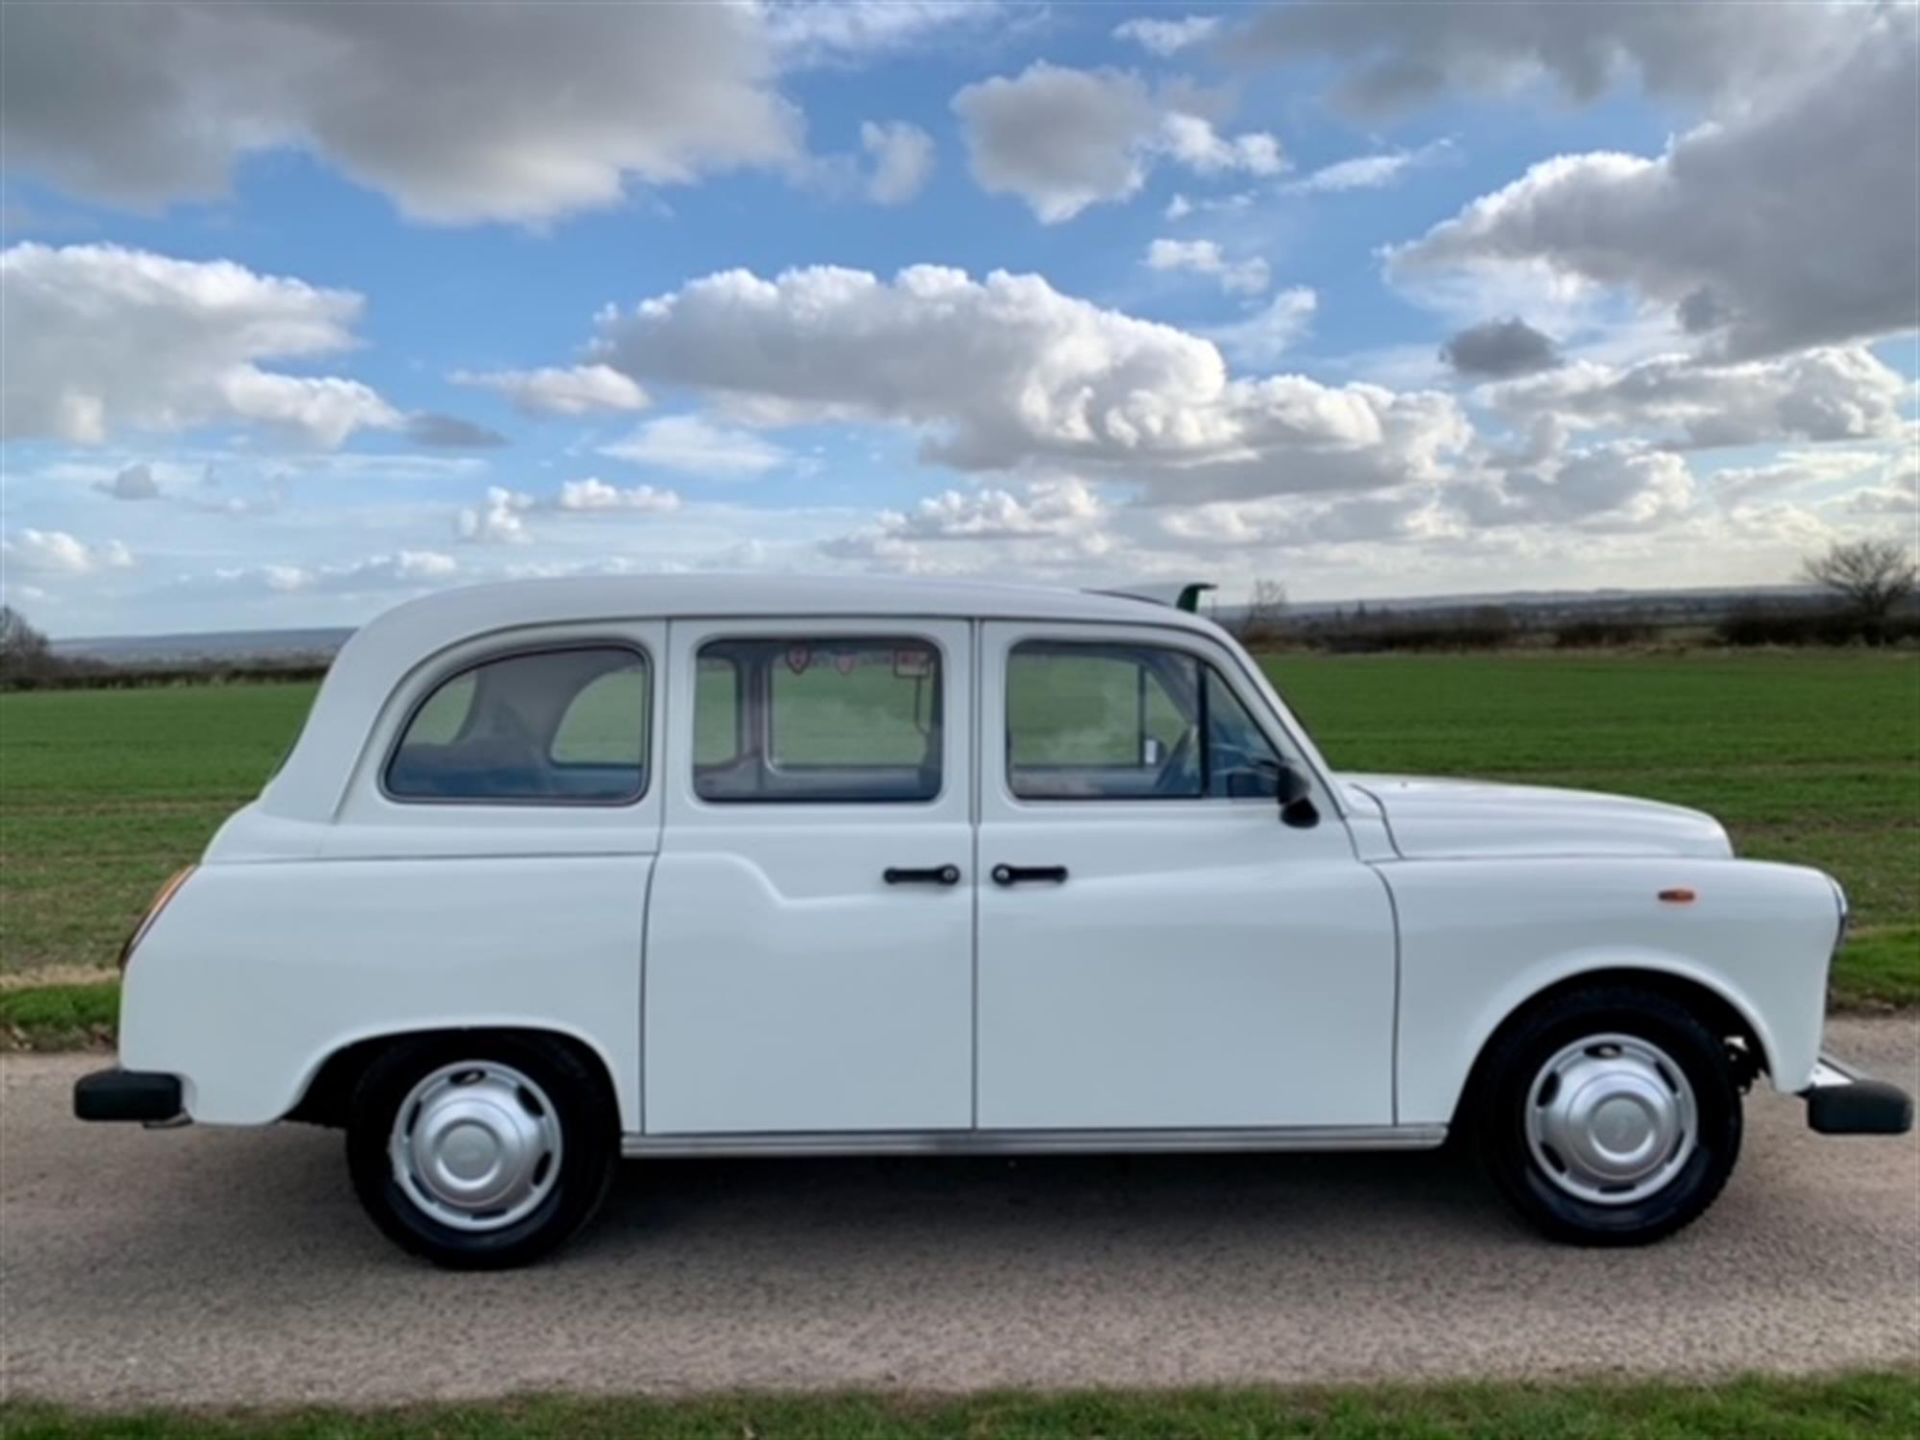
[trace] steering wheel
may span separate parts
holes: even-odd
[[[1197,727],[1190,726],[1184,730],[1168,755],[1154,783],[1152,793],[1158,796],[1168,796],[1179,792],[1187,761],[1193,750]]]

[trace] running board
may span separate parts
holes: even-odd
[[[1448,1133],[1445,1125],[1414,1126],[1305,1127],[1129,1130],[1004,1130],[904,1132],[716,1133],[623,1136],[621,1153],[626,1157],[909,1155],[940,1156],[1068,1155],[1079,1154],[1387,1151],[1430,1150],[1444,1144]]]

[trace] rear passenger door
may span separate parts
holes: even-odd
[[[889,619],[674,621],[668,631],[666,826],[650,899],[644,971],[644,1124],[650,1135],[961,1130],[971,1125],[973,912],[971,628],[965,621]]]

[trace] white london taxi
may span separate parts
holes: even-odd
[[[1738,859],[1713,818],[1669,805],[1571,791],[1335,772],[1247,653],[1219,627],[1183,608],[1122,595],[869,579],[690,577],[539,580],[438,594],[397,607],[358,632],[339,654],[282,768],[156,901],[126,945],[120,1064],[78,1082],[81,1118],[251,1126],[289,1118],[344,1128],[352,1182],[378,1226],[405,1248],[451,1267],[504,1267],[549,1251],[594,1213],[619,1156],[1431,1148],[1467,1129],[1506,1198],[1549,1235],[1599,1245],[1650,1242],[1698,1217],[1726,1182],[1742,1138],[1742,1094],[1758,1077],[1805,1100],[1820,1132],[1905,1132],[1909,1098],[1821,1056],[1827,966],[1847,920],[1842,890],[1816,869]]]

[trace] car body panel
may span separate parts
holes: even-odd
[[[645,1015],[646,1131],[651,1134],[967,1128],[972,1122],[973,875],[971,627],[963,621],[857,617],[674,622],[671,675],[692,675],[699,647],[713,641],[771,638],[794,641],[877,636],[930,643],[940,650],[945,709],[962,720],[941,728],[941,793],[930,802],[857,804],[707,802],[695,793],[690,764],[677,764],[666,780],[667,830],[648,917]],[[954,885],[886,883],[887,869],[949,866],[961,876]],[[694,734],[694,686],[673,686],[667,727],[675,734]]]
[[[1398,853],[1410,859],[1448,859],[1489,856],[1616,855],[1688,855],[1723,858],[1733,854],[1725,830],[1709,815],[1674,805],[1596,792],[1461,779],[1342,773],[1338,780],[1376,802]]]
[[[978,1125],[990,1129],[1386,1125],[1392,1122],[1393,915],[1385,889],[1363,864],[1337,814],[1308,829],[1282,825],[1273,800],[1021,800],[1006,775],[1007,654],[1029,640],[1172,647],[1212,665],[1255,716],[1259,699],[1234,650],[1202,636],[1176,637],[1137,627],[1001,620],[982,627],[982,783],[978,870],[986,878],[998,864],[1066,867],[1064,882],[979,888]],[[1275,723],[1267,735],[1279,754],[1297,756],[1299,746]]]
[[[651,855],[340,860],[245,865],[205,864],[186,882],[141,944],[125,975],[120,1060],[127,1069],[179,1074],[186,1114],[204,1122],[258,1125],[293,1109],[323,1062],[338,1049],[379,1035],[480,1027],[529,1028],[564,1034],[587,1044],[608,1067],[625,1129],[639,1128],[640,933]]]
[[[1395,862],[1378,867],[1394,894],[1401,927],[1400,1118],[1410,1124],[1450,1119],[1476,1056],[1499,1024],[1533,996],[1582,973],[1645,972],[1693,982],[1727,1000],[1753,1030],[1775,1089],[1791,1094],[1805,1087],[1818,1057],[1827,971],[1839,919],[1834,886],[1822,873],[1802,867],[1704,857],[1641,858],[1606,856]],[[1662,891],[1692,893],[1690,902],[1662,901]]]

